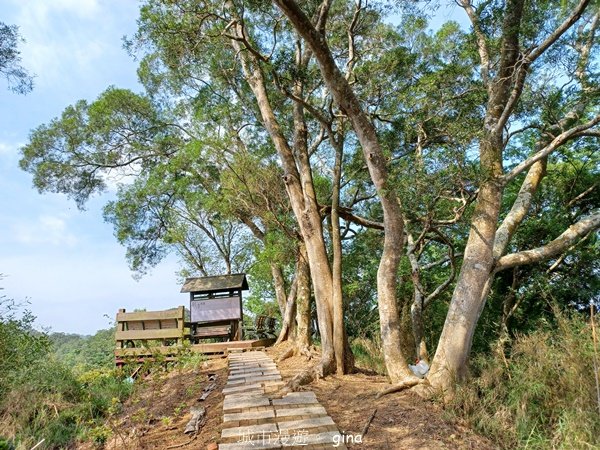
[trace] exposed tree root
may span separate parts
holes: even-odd
[[[301,347],[295,346],[291,347],[287,350],[277,359],[277,363],[281,362],[293,356],[306,356],[307,360],[311,360],[314,356],[311,348],[304,346]]]
[[[283,353],[277,360],[276,362],[278,363],[283,361],[295,355],[295,349],[292,347],[291,347]]]
[[[301,346],[303,347],[296,347],[295,351],[295,355],[299,355],[304,356],[309,360],[310,360],[314,357],[316,353],[316,349],[313,347],[305,346]]]
[[[365,424],[361,432],[361,437],[365,438],[364,437],[367,433],[371,423],[373,420],[377,412],[377,408],[376,407]]]
[[[376,399],[378,399],[385,395],[396,392],[411,388],[418,385],[426,384],[429,382],[425,379],[421,379],[413,377],[392,386],[381,391],[376,395]]]
[[[318,364],[300,373],[290,380],[287,385],[287,388],[292,391],[297,391],[302,386],[309,384],[318,379],[323,378],[333,372],[334,363],[321,360]],[[312,352],[311,355],[312,358]]]
[[[304,386],[309,384],[320,377],[318,372],[317,367],[312,367],[304,371],[303,371],[294,377],[288,383],[287,388],[292,391],[298,391],[301,386]]]

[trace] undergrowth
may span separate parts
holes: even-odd
[[[90,439],[99,443],[107,437],[98,434],[98,429],[102,427],[105,418],[112,413],[130,394],[132,387],[118,371],[107,369],[89,371],[77,377],[72,370],[53,358],[42,361],[20,374],[0,405],[0,427],[4,436],[18,449],[30,448],[44,438],[44,448],[65,448],[76,439]]]
[[[380,343],[371,339],[360,337],[354,339],[351,344],[351,348],[354,356],[356,365],[361,368],[378,374],[385,375],[386,371],[383,355]]]
[[[490,354],[476,358],[473,362],[473,378],[460,388],[448,409],[468,421],[471,426],[504,448],[551,449],[581,449],[600,448],[600,408],[596,393],[596,381],[594,373],[594,350],[591,325],[578,316],[568,317],[557,311],[554,326],[525,335],[517,336],[513,341],[509,351],[496,350]]]

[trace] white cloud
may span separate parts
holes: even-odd
[[[7,154],[13,151],[13,146],[7,144],[2,142],[0,142],[0,155],[3,154]]]
[[[24,144],[20,142],[16,143],[12,143],[5,141],[0,141],[0,160],[4,160],[14,166],[16,161],[19,154],[19,150]]]
[[[110,14],[106,14],[97,0],[29,0],[15,5],[18,9],[15,20],[27,42],[22,47],[23,64],[32,72],[36,74],[36,85],[51,86],[64,81],[66,72],[72,71],[81,73],[85,76],[91,76],[108,50],[105,39],[112,24]]]
[[[48,215],[40,215],[35,223],[21,222],[13,225],[13,232],[16,241],[23,244],[32,245],[49,244],[53,246],[70,247],[74,247],[78,242],[77,237],[68,230],[66,219],[63,217]]]

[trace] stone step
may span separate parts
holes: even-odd
[[[254,397],[243,399],[237,398],[229,399],[225,398],[223,405],[223,410],[225,411],[238,409],[251,408],[263,406],[270,406],[270,402],[268,398],[260,396],[262,397]]]
[[[254,438],[259,441],[263,440],[263,435],[265,440],[269,439],[278,437],[278,429],[276,424],[272,423],[265,423],[267,424],[245,426],[223,429],[221,436],[223,438],[232,438],[236,437],[249,438]]]
[[[275,413],[277,417],[292,417],[297,416],[326,415],[327,413],[324,407],[320,405],[318,406],[311,407],[289,408],[275,409]]]
[[[273,399],[273,405],[283,406],[284,405],[312,404],[319,404],[315,394],[309,390],[305,392],[300,392],[290,393],[280,399]]]
[[[277,423],[279,430],[283,431],[286,430],[290,431],[293,430],[302,430],[310,428],[318,428],[316,427],[335,425],[334,421],[328,416],[323,417],[318,417],[307,419],[285,421]]]
[[[335,447],[335,442],[343,443],[343,436],[338,432],[325,432],[314,434],[306,434],[291,436],[289,440],[284,437],[280,437],[283,448],[294,446],[299,446],[323,444],[330,444],[332,448],[346,448],[343,444]]]
[[[229,354],[229,376],[223,392],[225,396],[223,403],[223,428],[221,437],[224,442],[218,446],[222,450],[281,449],[293,447],[304,450],[313,450],[327,448],[336,448],[345,449],[342,435],[338,432],[335,423],[320,404],[314,392],[308,391],[287,393],[283,398],[271,398],[278,392],[279,386],[285,385],[275,363],[261,350],[251,352]]]
[[[260,397],[264,398],[268,398],[261,392],[236,392],[225,395],[224,400],[224,401],[241,400]]]
[[[261,376],[280,375],[279,371],[271,369],[266,370],[257,370],[241,371],[229,374],[228,381],[236,380],[237,379],[250,377]]]
[[[264,394],[264,390],[260,384],[256,383],[257,384],[246,384],[238,386],[228,387],[225,388],[221,391],[224,395],[238,392],[253,391],[260,390],[262,394],[263,392]]]
[[[251,442],[231,443],[219,444],[219,450],[252,450],[275,449],[281,449],[282,447],[278,440],[272,443],[266,442],[262,443],[258,442]]]
[[[245,420],[252,420],[269,419],[275,417],[275,412],[272,410],[265,410],[263,411],[249,411],[240,413],[236,413],[224,414],[224,422],[240,421]]]
[[[263,381],[276,380],[282,380],[281,375],[276,375],[256,376],[250,377],[246,377],[245,379],[246,383],[254,383]]]
[[[276,365],[272,363],[268,363],[264,362],[266,363],[254,363],[240,364],[230,365],[229,368],[230,371],[242,370],[246,370],[259,368],[270,369],[276,369]]]
[[[252,377],[252,379],[248,381],[245,379],[238,379],[227,382],[225,386],[228,388],[231,387],[236,387],[243,386],[249,384],[260,384],[263,386],[277,386],[285,384],[281,379],[269,380],[263,380],[259,377]]]

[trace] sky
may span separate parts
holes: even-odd
[[[0,5],[0,20],[6,24],[17,25],[26,41],[20,47],[23,67],[36,76],[34,90],[25,96],[9,92],[4,81],[0,79],[0,274],[5,275],[0,281],[0,294],[20,302],[29,301],[28,309],[37,317],[36,326],[57,331],[92,335],[97,329],[108,328],[118,308],[158,310],[187,304],[187,296],[181,293],[176,274],[177,260],[171,256],[138,282],[134,280],[125,260],[125,249],[117,243],[111,226],[102,220],[102,206],[115,194],[110,192],[87,203],[85,211],[79,211],[72,200],[58,194],[40,194],[33,188],[31,175],[18,169],[19,149],[27,142],[30,131],[60,115],[64,108],[81,99],[92,101],[110,85],[141,91],[136,74],[137,63],[123,49],[122,38],[135,32],[139,5],[137,0],[1,0]],[[454,8],[438,10],[434,23],[458,17]]]
[[[5,79],[0,79],[0,272],[5,276],[0,282],[1,294],[20,302],[29,301],[28,309],[37,317],[37,327],[49,327],[54,331],[88,334],[109,326],[119,308],[163,309],[187,304],[187,295],[179,293],[180,286],[176,277],[177,261],[173,256],[139,281],[134,280],[125,260],[125,249],[117,243],[111,226],[102,220],[102,207],[111,196],[110,192],[89,202],[84,212],[79,211],[72,200],[57,194],[40,194],[32,187],[32,177],[18,168],[19,148],[26,143],[31,130],[59,115],[65,107],[81,99],[93,100],[110,85],[141,91],[136,74],[137,63],[122,48],[122,38],[135,32],[139,4],[133,0],[1,0],[0,5],[0,22],[17,25],[26,41],[21,47],[22,65],[36,76],[34,90],[25,96],[8,91]]]

